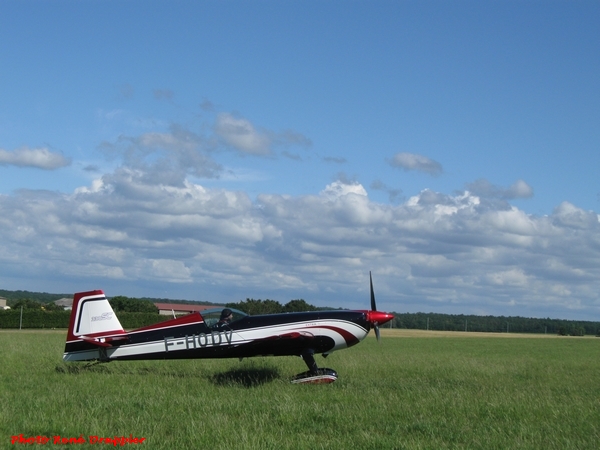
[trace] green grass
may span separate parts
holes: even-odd
[[[158,449],[432,449],[455,448],[484,449],[588,449],[600,447],[600,338],[482,338],[441,335],[435,338],[385,336],[379,345],[372,336],[356,347],[317,360],[321,366],[337,369],[340,378],[333,385],[313,386],[289,384],[290,377],[306,369],[300,358],[258,358],[243,360],[210,360],[113,362],[84,369],[84,364],[61,362],[65,332],[0,331],[0,448],[20,448],[10,443],[13,435],[54,437],[125,436],[146,437],[145,448]],[[108,448],[104,445],[55,445],[50,442],[46,448]]]

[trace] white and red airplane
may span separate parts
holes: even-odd
[[[364,339],[373,327],[379,340],[379,326],[393,319],[393,314],[376,311],[372,277],[370,281],[371,299],[371,310],[339,310],[274,314],[250,316],[238,310],[226,308],[197,312],[127,332],[120,323],[102,290],[75,293],[63,361],[90,361],[184,359],[205,358],[244,358],[256,356],[301,356],[309,369],[291,380],[295,383],[329,383],[337,380],[337,373],[331,369],[317,367],[314,354],[321,354],[325,357],[334,351],[351,347]]]

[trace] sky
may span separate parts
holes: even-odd
[[[106,294],[233,303],[248,298],[288,301],[301,298],[316,306],[369,309],[369,271],[373,274],[378,309],[386,311],[542,317],[600,321],[600,26],[600,4],[596,1],[258,1],[9,1],[0,2],[0,283],[1,289],[69,293],[102,288]]]

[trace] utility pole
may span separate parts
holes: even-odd
[[[22,317],[23,311],[23,307],[21,304],[20,319],[20,323],[19,330],[23,329],[22,328]]]

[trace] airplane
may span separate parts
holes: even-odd
[[[339,310],[270,314],[252,316],[236,309],[220,308],[196,312],[130,331],[124,330],[103,291],[97,290],[75,293],[63,358],[65,362],[82,361],[107,362],[115,360],[156,360],[208,358],[245,358],[259,356],[301,356],[309,370],[293,377],[291,383],[327,384],[337,380],[337,372],[332,369],[318,367],[313,355],[322,354],[325,358],[334,351],[351,347],[363,340],[373,327],[378,341],[380,337],[379,327],[393,319],[393,314],[377,311],[375,301],[372,277],[370,273],[371,310]]]

